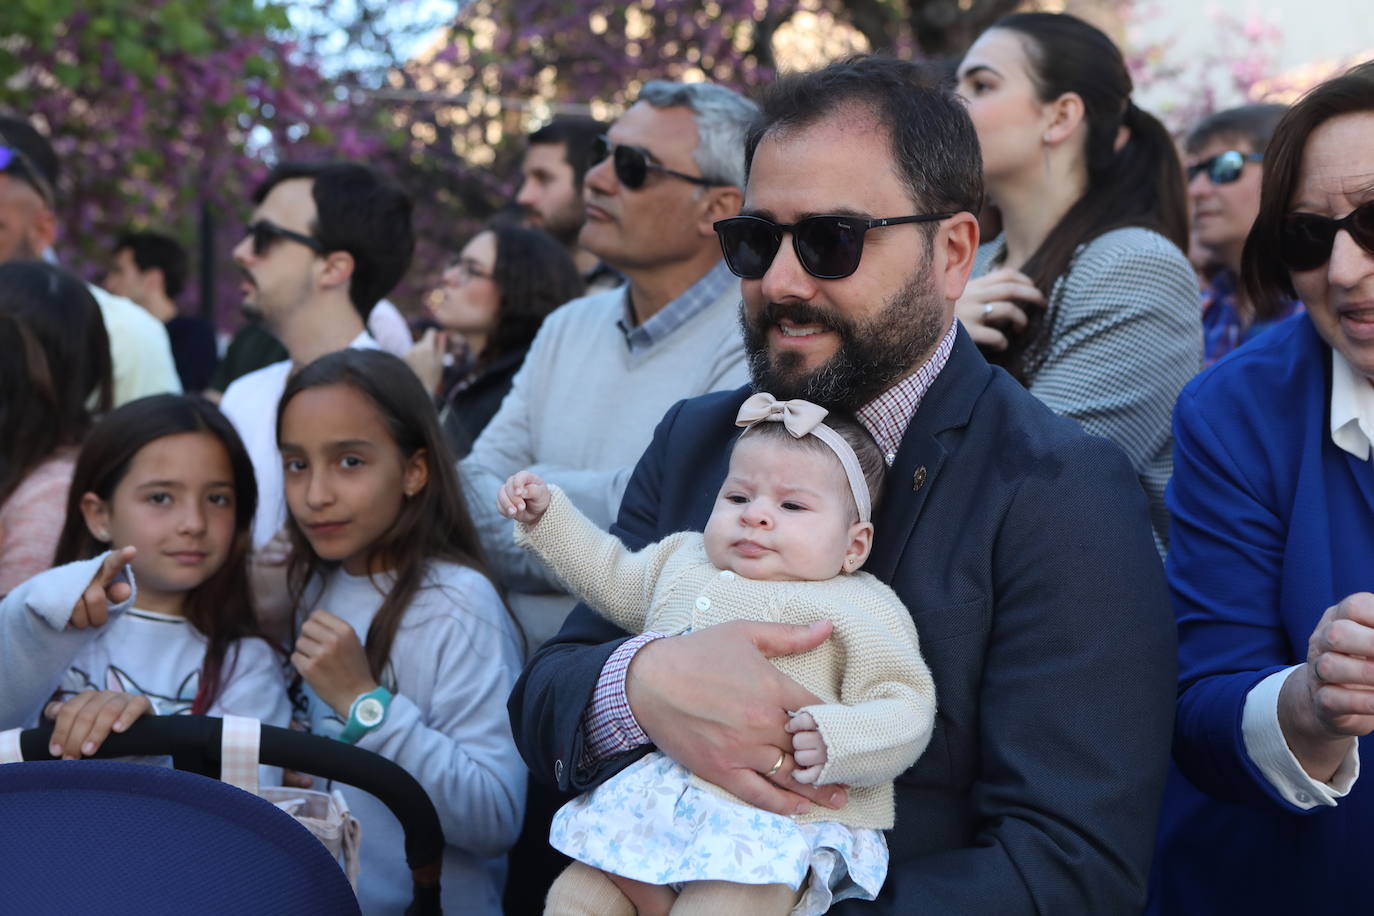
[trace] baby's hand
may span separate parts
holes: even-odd
[[[115,582],[116,577],[121,573],[125,565],[134,558],[136,551],[135,547],[127,546],[112,551],[107,555],[74,607],[69,620],[70,625],[77,628],[102,626],[108,618],[108,607],[110,603],[117,604],[128,599],[133,591],[127,582]]]
[[[785,730],[793,736],[792,740],[796,767],[792,775],[796,781],[805,784],[814,784],[827,760],[827,749],[824,741],[818,730],[818,725],[809,713],[801,712],[793,715],[785,725]]]
[[[527,470],[518,472],[507,480],[498,493],[498,504],[502,514],[531,527],[537,524],[550,506],[550,492],[546,483],[536,475]]]
[[[92,691],[80,692],[66,701],[48,703],[43,716],[56,722],[49,749],[52,756],[70,759],[93,755],[112,731],[117,733],[125,731],[137,718],[150,712],[150,702],[145,696],[115,691]]]

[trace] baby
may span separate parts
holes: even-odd
[[[747,428],[733,447],[728,473],[703,534],[683,531],[634,553],[581,515],[562,492],[525,470],[511,477],[498,494],[500,509],[518,522],[515,536],[596,610],[631,633],[649,630],[674,635],[736,619],[804,624],[832,620],[833,636],[811,652],[771,660],[779,669],[821,698],[822,703],[791,712],[792,749],[782,749],[767,777],[779,771],[788,750],[795,752],[798,781],[851,787],[845,807],[786,817],[755,809],[654,751],[557,812],[550,843],[576,860],[551,888],[546,912],[583,911],[588,899],[616,887],[625,898],[604,912],[726,912],[818,914],[844,898],[874,899],[886,875],[889,854],[881,831],[894,825],[893,779],[912,765],[929,741],[935,713],[934,690],[909,613],[890,588],[860,569],[873,540],[872,503],[886,467],[873,439],[852,419],[831,419],[817,404],[756,394],[743,404],[736,423]]]

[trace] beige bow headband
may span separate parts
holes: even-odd
[[[765,392],[753,395],[742,404],[737,416],[736,425],[747,428],[766,421],[782,422],[788,434],[799,439],[809,434],[817,437],[834,452],[845,470],[861,522],[869,522],[871,514],[871,500],[869,490],[855,451],[843,437],[823,422],[828,413],[826,409],[808,401],[797,399],[782,402]]]

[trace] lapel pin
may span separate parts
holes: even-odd
[[[913,492],[919,491],[925,483],[927,478],[927,468],[923,465],[918,467],[914,473],[912,480],[912,488]]]

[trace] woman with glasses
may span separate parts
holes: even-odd
[[[1078,420],[1088,431],[1110,438],[1128,454],[1150,500],[1152,522],[1162,551],[1168,528],[1162,497],[1170,467],[1169,415],[1177,393],[1202,364],[1196,277],[1184,254],[1188,233],[1182,169],[1167,130],[1131,101],[1132,82],[1119,50],[1103,32],[1070,15],[1026,13],[1001,18],[975,42],[958,68],[958,85],[980,140],[987,195],[1001,213],[1003,233],[983,246],[956,314],[990,361],[999,363],[1055,411]]]
[[[1242,248],[1259,208],[1260,183],[1266,146],[1287,106],[1278,104],[1255,104],[1222,110],[1200,121],[1189,134],[1184,144],[1191,211],[1193,253],[1201,257],[1206,283],[1202,298],[1205,361],[1207,365],[1301,309],[1301,303],[1288,297],[1276,303],[1277,310],[1260,315],[1240,288],[1239,275]]]
[[[436,394],[445,435],[458,458],[467,455],[479,434],[495,414],[545,317],[555,308],[583,294],[582,279],[566,250],[547,233],[510,224],[497,224],[475,235],[445,273],[429,308],[440,329],[428,331],[406,357],[428,389]]]
[[[1173,776],[1162,814],[1152,913],[1313,913],[1362,910],[1369,905],[1368,856],[1374,845],[1374,785],[1357,775],[1361,747],[1374,726],[1374,438],[1374,61],[1311,90],[1283,117],[1267,149],[1258,216],[1244,246],[1240,277],[1257,310],[1299,297],[1307,310],[1213,366],[1184,388],[1175,413],[1175,471],[1168,498],[1173,521],[1168,573],[1178,625],[1180,661]]]

